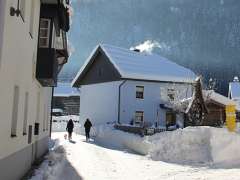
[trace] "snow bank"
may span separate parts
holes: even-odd
[[[149,137],[149,140],[152,144],[152,148],[149,153],[152,159],[156,160],[160,160],[169,162],[180,163],[202,163],[211,161],[211,152],[209,142],[210,133],[208,128],[197,128],[199,129],[191,128],[187,128],[183,130],[181,129],[175,131],[165,132]]]
[[[35,170],[33,176],[28,180],[41,180],[45,179],[52,180],[58,180],[59,178],[58,176],[59,172],[63,171],[65,165],[67,161],[66,160],[66,154],[65,149],[63,146],[59,145],[59,143],[60,142],[56,141],[53,147],[54,148],[51,148],[49,153],[45,158],[45,159],[39,168]]]
[[[216,165],[222,166],[223,165],[226,167],[232,167],[239,166],[240,164],[240,134],[232,133],[230,133],[226,130],[218,129],[214,129],[214,132],[213,132],[210,140],[211,148],[212,155],[213,161]]]
[[[215,166],[222,167],[231,167],[240,166],[240,135],[236,133],[229,133],[226,129],[222,128],[204,127],[190,127],[183,129],[179,129],[175,131],[168,132],[164,132],[150,136],[141,137],[137,135],[124,132],[117,130],[110,126],[100,126],[95,128],[96,134],[95,140],[96,142],[108,147],[112,147],[124,149],[129,149],[140,154],[147,155],[152,159],[155,160],[184,164],[211,164]]]
[[[140,154],[144,155],[148,154],[148,153],[151,148],[151,143],[138,135],[128,133],[114,129],[112,126],[100,126],[96,128],[94,128],[95,133],[95,142],[105,146],[107,147],[114,148],[126,149],[126,148]]]

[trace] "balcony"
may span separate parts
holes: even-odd
[[[39,48],[38,51],[38,58],[37,56],[38,61],[37,62],[36,77],[41,84],[45,87],[53,87],[57,85],[58,66],[57,57],[56,59],[57,54],[55,49]]]
[[[69,15],[68,10],[69,0],[42,0],[41,11],[42,15],[45,16],[45,15],[49,16],[49,15],[53,17],[53,16],[58,17],[54,20],[56,20],[56,25],[61,29],[67,33],[70,27]]]
[[[66,33],[68,31],[69,27],[67,18],[69,18],[67,13],[67,9],[63,3],[63,1],[57,0],[43,0],[41,5],[40,14],[40,19],[38,49],[37,58],[36,77],[43,87],[52,87],[57,85],[57,77],[64,64],[67,62],[68,58],[67,42]]]

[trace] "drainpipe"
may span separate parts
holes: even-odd
[[[53,103],[53,99],[54,91],[54,87],[52,87],[52,91],[51,102],[51,111],[50,118],[51,116],[50,121],[50,133],[49,131],[50,134],[49,135],[51,139],[52,127],[52,117]]]
[[[125,83],[127,80],[125,80],[119,85],[119,89],[118,102],[118,122],[116,123],[120,124],[120,112],[121,108],[120,110],[121,102],[121,88]]]

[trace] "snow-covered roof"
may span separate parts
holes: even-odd
[[[111,45],[101,44],[95,48],[88,59],[82,67],[73,81],[72,84],[74,86],[83,72],[88,66],[89,63],[97,52],[101,49],[106,55],[120,75],[122,79],[131,79],[144,80],[161,81],[182,82],[186,82],[190,83],[194,82],[196,77],[195,73],[188,69],[173,62],[172,62],[165,58],[155,54],[148,54],[137,52],[127,49],[116,47]]]
[[[58,83],[58,85],[55,89],[54,87],[54,96],[57,97],[55,96],[60,97],[65,97],[76,96],[80,96],[80,93],[78,89],[76,88],[71,87],[71,84],[69,83]]]
[[[203,90],[203,96],[205,100],[212,100],[218,103],[226,106],[227,105],[236,105],[236,103],[232,100],[218,93],[213,90]]]

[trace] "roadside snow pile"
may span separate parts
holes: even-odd
[[[97,143],[105,146],[110,148],[129,149],[137,153],[144,155],[148,154],[151,148],[151,143],[145,138],[143,138],[138,135],[128,133],[114,129],[112,126],[100,126],[96,128],[94,128],[96,134],[95,141]]]
[[[225,166],[230,168],[232,167],[239,166],[240,164],[240,134],[234,133],[229,133],[226,129],[225,131],[221,131],[221,129],[215,129],[213,134],[212,132],[212,134],[210,142],[211,144],[211,149],[213,162],[217,165],[222,166],[223,163],[224,165]]]
[[[49,154],[46,156],[44,161],[38,169],[34,170],[34,173],[30,180],[41,180],[46,179],[53,180],[57,180],[59,179],[58,174],[63,171],[66,161],[66,153],[64,147],[60,145],[59,144],[57,141],[52,149],[51,148]]]
[[[184,164],[211,164],[215,166],[222,167],[229,167],[240,166],[240,135],[236,133],[231,133],[226,130],[222,128],[204,127],[190,127],[183,129],[179,129],[175,131],[158,133],[152,136],[141,137],[137,135],[124,132],[117,130],[110,126],[100,126],[96,128],[96,136],[95,141],[98,143],[108,147],[112,147],[124,149],[125,148],[129,149],[143,155],[148,155],[151,159],[156,160]]]
[[[160,160],[168,162],[181,163],[203,163],[211,161],[211,152],[209,138],[210,140],[210,133],[209,128],[188,128],[184,129],[180,129],[175,131],[160,133],[148,138],[152,142],[152,147],[149,153],[152,159],[156,160]]]

